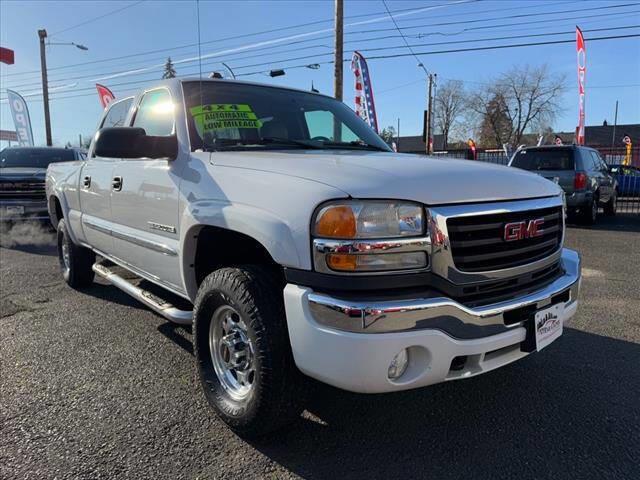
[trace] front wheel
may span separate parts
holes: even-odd
[[[194,351],[200,378],[207,400],[222,420],[240,435],[251,437],[267,434],[295,420],[302,411],[302,404],[304,380],[295,366],[290,346],[283,303],[281,283],[276,273],[262,266],[243,266],[235,268],[224,268],[211,273],[200,286],[194,307]]]
[[[66,225],[65,218],[59,220],[57,228],[57,246],[59,261],[64,279],[69,286],[76,289],[88,286],[93,282],[94,274],[92,267],[95,262],[95,253],[87,248],[75,245],[69,235]]]

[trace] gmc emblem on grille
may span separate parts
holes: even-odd
[[[542,236],[545,233],[542,227],[544,223],[544,218],[540,218],[534,220],[509,223],[505,224],[503,237],[506,242]]]

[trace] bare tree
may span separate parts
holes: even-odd
[[[477,115],[481,137],[492,137],[498,147],[507,142],[519,146],[525,133],[546,128],[551,125],[561,111],[560,98],[564,90],[565,77],[550,74],[547,65],[533,68],[528,66],[514,68],[502,75],[489,86],[477,90],[470,99],[469,106]]]
[[[389,126],[385,128],[380,132],[380,136],[386,143],[391,144],[394,140],[396,136],[396,131],[395,127],[391,126]]]
[[[465,94],[463,84],[460,80],[449,80],[439,87],[435,99],[435,103],[434,120],[436,128],[442,132],[443,138],[443,149],[448,148],[448,141],[451,133],[458,123],[466,105]]]

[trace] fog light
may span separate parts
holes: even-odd
[[[389,366],[388,371],[388,379],[395,380],[401,377],[405,372],[407,368],[409,358],[407,349],[402,349],[393,359]]]

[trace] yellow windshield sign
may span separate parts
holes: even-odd
[[[192,107],[190,111],[194,119],[198,133],[202,136],[213,131],[236,128],[237,129],[259,129],[263,124],[259,121],[249,105],[245,104],[211,104],[208,105]]]

